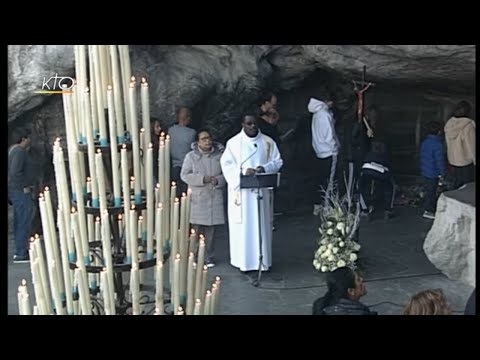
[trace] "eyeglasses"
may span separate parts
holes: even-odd
[[[204,142],[209,141],[212,139],[209,137],[203,137],[199,139],[199,140]]]

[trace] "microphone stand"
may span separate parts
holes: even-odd
[[[263,244],[262,237],[261,224],[262,220],[261,207],[261,203],[260,203],[263,198],[263,197],[260,192],[260,187],[258,187],[257,190],[257,202],[258,218],[259,224],[258,222],[259,240],[259,264],[257,277],[258,278],[253,280],[252,285],[256,287],[260,286],[260,281],[261,277],[263,261]]]

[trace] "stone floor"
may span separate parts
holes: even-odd
[[[229,264],[229,254],[228,239],[226,228],[219,228],[217,242],[217,266],[209,270],[209,284],[216,275],[222,277],[222,285],[219,314],[227,315],[309,315],[314,300],[326,291],[324,275],[316,272],[312,266],[313,254],[316,248],[316,219],[309,209],[300,209],[277,218],[277,229],[274,234],[272,271],[262,274],[260,287],[252,287],[252,279],[256,278],[256,273],[249,275],[243,274]],[[398,207],[396,211],[396,217],[386,222],[381,218],[362,223],[360,228],[361,260],[360,266],[364,275],[368,292],[361,301],[382,315],[398,315],[411,295],[426,288],[442,288],[457,314],[462,314],[472,288],[457,281],[450,280],[439,272],[428,260],[423,251],[423,241],[433,221],[421,218],[421,210],[407,207]],[[9,231],[8,294],[8,314],[18,314],[16,295],[16,288],[23,277],[30,283],[31,279],[29,264],[13,264],[13,239]],[[33,290],[30,284],[29,293],[33,295]]]

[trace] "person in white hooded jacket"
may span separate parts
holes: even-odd
[[[324,202],[325,197],[322,197],[322,194],[327,194],[332,191],[336,168],[338,151],[340,146],[335,129],[335,121],[331,110],[333,106],[333,101],[322,101],[311,97],[308,104],[308,111],[313,114],[312,121],[312,145],[318,160],[317,168],[319,179],[319,190],[314,197],[314,205],[313,214],[318,215]]]
[[[457,105],[451,118],[447,121],[444,129],[447,147],[447,153],[448,161],[453,168],[454,182],[453,187],[456,189],[467,183],[474,181],[474,177],[476,161],[475,136],[475,122],[469,117],[471,109],[470,103],[461,100]]]

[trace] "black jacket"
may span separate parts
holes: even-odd
[[[338,303],[334,305],[323,307],[324,303],[324,299],[323,297],[316,300],[313,305],[313,315],[377,315],[377,312],[372,311],[366,306],[358,301],[351,300],[347,299],[340,299]]]

